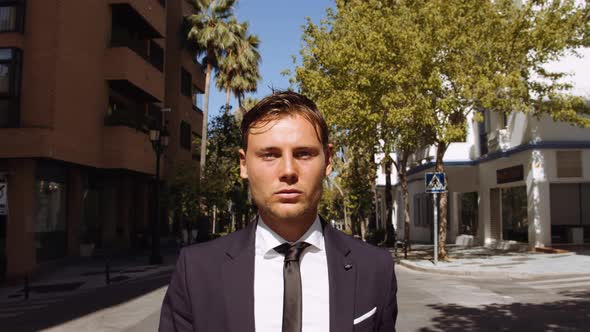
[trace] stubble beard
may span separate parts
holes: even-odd
[[[318,208],[324,187],[320,187],[319,193],[316,197],[312,197],[308,203],[304,203],[298,202],[297,205],[302,205],[302,206],[293,208],[284,206],[289,204],[287,203],[273,202],[259,202],[254,195],[251,196],[255,204],[258,208],[258,213],[266,223],[271,223],[279,225],[282,224],[288,224],[301,223],[306,220],[313,222],[318,212]]]

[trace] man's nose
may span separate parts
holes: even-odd
[[[295,161],[292,156],[286,156],[281,159],[280,168],[280,180],[289,184],[293,184],[297,182],[298,178],[297,166]]]

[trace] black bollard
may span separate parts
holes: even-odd
[[[110,283],[110,262],[108,258],[107,258],[105,262],[105,281],[108,286]]]
[[[25,300],[28,300],[29,298],[30,289],[29,284],[29,279],[27,274],[24,279],[24,294]]]

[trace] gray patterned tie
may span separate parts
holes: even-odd
[[[303,242],[299,242],[292,245],[288,243],[284,243],[274,248],[278,252],[285,256],[283,273],[284,279],[283,315],[282,332],[302,332],[302,290],[299,259],[302,253],[310,244]]]

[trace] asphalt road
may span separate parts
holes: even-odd
[[[590,275],[586,278],[558,278],[530,281],[512,281],[504,279],[488,279],[472,277],[459,277],[417,272],[398,266],[397,272],[399,288],[398,299],[399,310],[397,327],[398,331],[417,331],[424,332],[443,331],[447,332],[476,331],[590,331]]]
[[[444,331],[448,332],[479,331],[548,331],[552,332],[571,331],[589,331],[590,321],[590,277],[562,278],[528,281],[518,281],[449,276],[412,271],[398,266],[397,271],[399,289],[398,294],[399,311],[397,331],[416,331],[425,332]],[[161,302],[169,275],[159,275],[143,281],[111,287],[108,292],[104,291],[66,299],[47,308],[31,312],[13,319],[3,320],[0,324],[0,330],[5,331],[119,331],[133,332],[157,330]]]
[[[504,279],[488,279],[472,277],[454,277],[413,271],[399,266],[397,272],[399,288],[398,295],[399,310],[397,331],[442,332],[489,331],[540,331],[557,332],[590,330],[590,275],[586,278],[558,278],[529,281],[512,281]],[[159,312],[155,312],[126,332],[144,331],[156,331]]]

